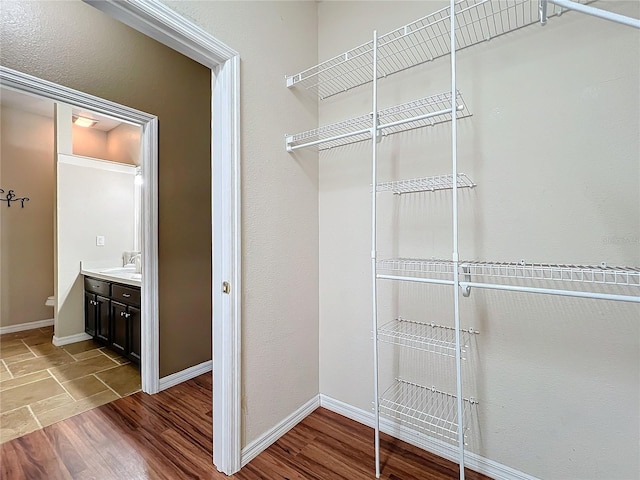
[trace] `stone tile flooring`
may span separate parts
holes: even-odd
[[[90,340],[59,347],[52,345],[53,326],[37,329],[0,335],[0,443],[16,438],[85,411],[139,391],[141,387],[139,368],[126,359]]]

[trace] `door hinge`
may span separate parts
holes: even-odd
[[[231,288],[229,282],[225,281],[222,284],[222,292],[226,294],[230,294]]]

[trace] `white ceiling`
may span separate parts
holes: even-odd
[[[5,87],[0,87],[0,105],[5,108],[10,108],[50,118],[53,118],[54,106],[54,101],[41,97],[16,91]],[[107,132],[121,124],[122,122],[84,110],[73,108],[73,114],[97,120],[99,122],[92,128]]]

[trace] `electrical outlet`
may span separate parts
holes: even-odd
[[[105,244],[105,237],[103,236],[96,236],[96,246],[104,246]]]

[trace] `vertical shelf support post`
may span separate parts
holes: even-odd
[[[377,263],[377,237],[376,233],[377,207],[377,153],[378,119],[377,96],[377,31],[373,31],[372,71],[373,80],[372,89],[372,126],[371,130],[372,146],[372,173],[371,216],[371,258],[372,280],[372,317],[373,339],[374,383],[374,396],[375,462],[376,478],[380,478],[380,447],[379,392],[378,351],[377,302],[377,280],[376,275]]]
[[[460,292],[458,238],[458,191],[457,142],[457,107],[456,60],[455,27],[455,0],[450,0],[450,47],[451,77],[451,104],[452,130],[452,173],[453,177],[452,202],[453,228],[453,249],[452,258],[453,262],[455,341],[457,406],[459,461],[459,480],[464,480],[465,476],[464,467],[465,463],[464,456],[464,428],[461,368],[460,308]]]

